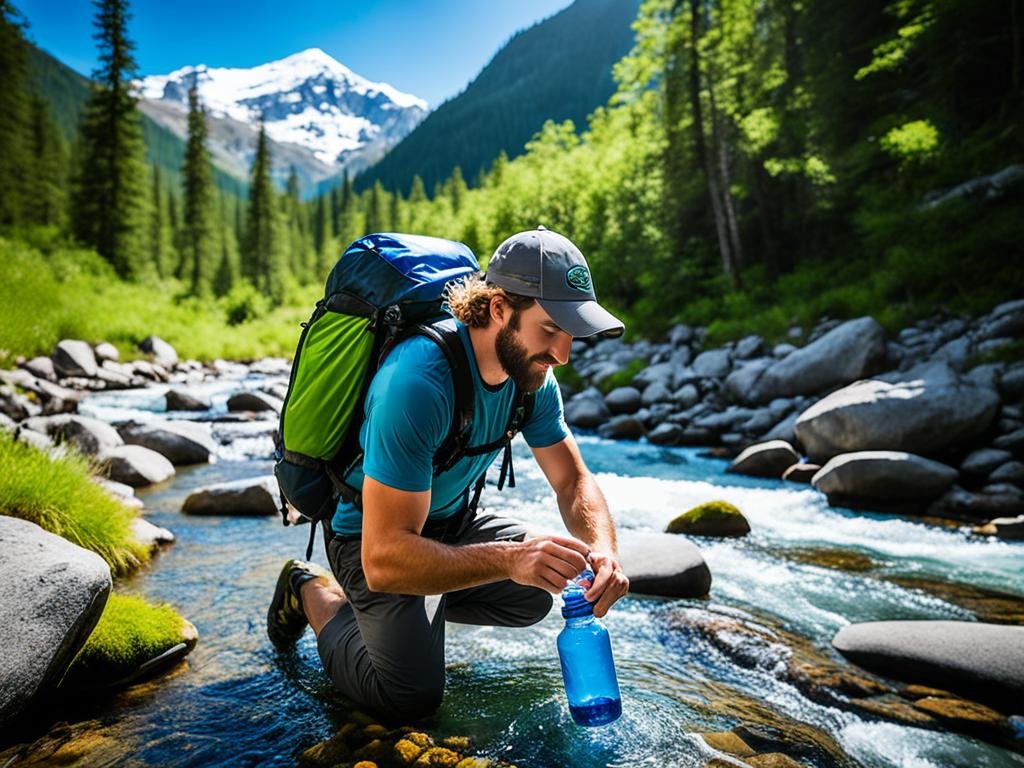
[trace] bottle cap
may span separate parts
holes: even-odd
[[[583,597],[586,590],[593,582],[594,574],[590,569],[586,569],[566,585],[561,594],[564,603],[561,612],[564,619],[593,615],[593,605]],[[585,585],[580,582],[585,582]]]

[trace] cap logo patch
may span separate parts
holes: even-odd
[[[580,265],[573,267],[566,272],[566,281],[569,287],[584,292],[590,292],[591,288],[591,278],[587,267]]]

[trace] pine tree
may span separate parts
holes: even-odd
[[[389,214],[389,229],[396,232],[400,232],[404,231],[405,226],[403,221],[404,217],[404,206],[400,191],[395,191],[391,196]]]
[[[285,267],[280,246],[280,236],[278,222],[278,207],[270,173],[270,157],[265,127],[261,122],[256,154],[251,172],[245,239],[242,263],[242,274],[277,304],[283,299]]]
[[[194,295],[206,295],[212,290],[214,278],[218,263],[214,219],[214,192],[212,170],[206,145],[207,129],[205,119],[205,111],[199,101],[197,86],[194,79],[189,91],[188,135],[182,169],[182,176],[184,199],[184,247],[185,279],[190,283],[190,292]]]
[[[0,226],[21,223],[25,185],[30,173],[30,131],[31,109],[27,81],[26,46],[23,34],[23,23],[8,0],[0,0],[0,159]]]
[[[454,168],[451,176],[447,183],[448,191],[453,212],[457,215],[461,210],[468,190],[460,166],[456,165]]]
[[[364,229],[367,234],[385,231],[389,228],[387,224],[387,209],[385,199],[387,193],[378,179],[366,196],[366,208]]]
[[[222,191],[219,196],[220,200],[220,214],[217,228],[220,234],[219,243],[220,247],[217,270],[214,276],[213,291],[218,296],[223,296],[230,292],[238,278],[238,244],[234,233],[233,216],[228,213],[227,194]],[[237,198],[235,208],[237,212]]]
[[[161,188],[161,174],[159,165],[154,163],[152,167],[152,191],[150,225],[150,249],[151,257],[157,276],[162,279],[169,275],[169,266],[167,262],[169,257],[166,234],[168,227],[164,217],[163,192]]]
[[[73,232],[84,243],[95,248],[123,277],[137,278],[149,271],[148,247],[148,184],[140,119],[131,89],[136,67],[132,52],[135,47],[125,34],[129,15],[127,0],[96,0],[96,37],[100,51],[100,68],[93,73],[93,87],[84,109],[80,131],[80,152],[72,199]]]
[[[26,220],[33,223],[61,227],[65,226],[67,207],[67,176],[68,150],[63,137],[52,119],[46,101],[34,96],[31,102],[31,173],[26,186],[28,193],[23,202],[23,210]]]
[[[414,205],[420,203],[425,202],[427,198],[424,185],[422,179],[419,174],[415,174],[412,183],[408,200],[409,203]]]

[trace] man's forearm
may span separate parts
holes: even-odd
[[[565,488],[557,496],[560,511],[567,528],[571,534],[590,545],[593,550],[613,555],[617,555],[617,542],[615,530],[606,501],[593,475],[587,470],[577,476],[575,484]]]
[[[364,549],[363,566],[369,588],[374,591],[404,594],[431,595],[467,588],[508,578],[511,560],[519,542],[492,542],[453,547],[408,531],[396,532],[386,546],[378,546],[370,558]]]

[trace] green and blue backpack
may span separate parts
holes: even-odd
[[[453,318],[443,301],[446,285],[480,270],[472,251],[462,243],[427,236],[381,233],[366,236],[350,244],[328,276],[324,294],[301,332],[280,417],[273,469],[280,488],[282,523],[289,526],[288,504],[311,526],[306,558],[311,557],[317,522],[328,524],[340,498],[361,507],[361,492],[344,481],[362,458],[359,435],[368,387],[381,362],[394,345],[413,334],[421,334],[437,343],[452,369],[456,401],[450,431],[434,458],[434,476],[453,467],[464,456],[479,455],[505,447],[498,490],[508,477],[510,487],[515,485],[510,442],[531,414],[533,395],[517,392],[503,438],[484,445],[470,446],[474,405],[474,392],[469,361]],[[470,507],[474,512],[486,479],[482,474],[475,485]]]

